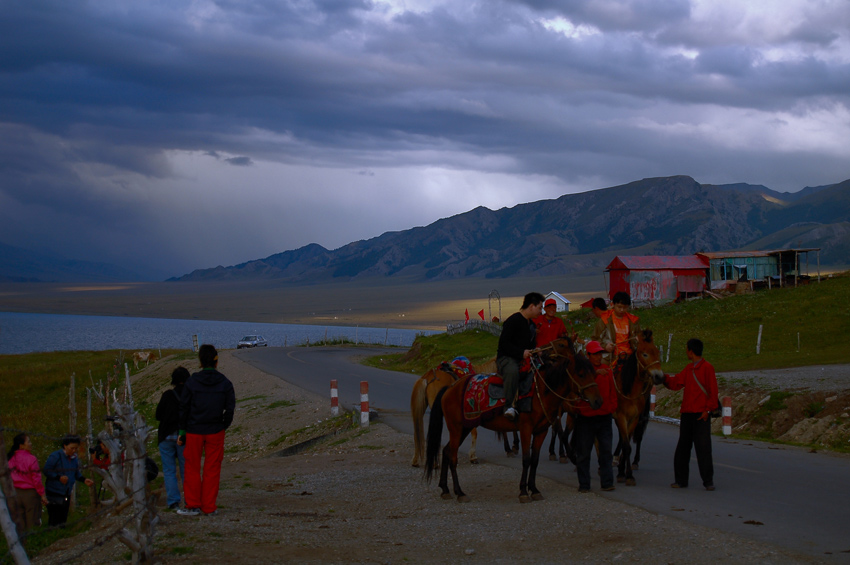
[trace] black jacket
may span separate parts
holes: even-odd
[[[169,435],[177,434],[179,427],[179,412],[180,398],[185,385],[181,384],[164,392],[157,406],[155,416],[159,422],[158,433],[158,443],[162,443]]]
[[[524,350],[529,349],[534,349],[535,345],[535,341],[536,327],[532,321],[525,318],[521,313],[517,312],[506,319],[503,325],[498,344],[497,354],[497,358],[506,357],[510,357],[522,363]]]
[[[235,393],[232,383],[222,374],[215,369],[208,368],[193,374],[185,384],[180,401],[180,408],[179,429],[188,433],[206,435],[218,433],[228,428],[233,421],[235,406]]]

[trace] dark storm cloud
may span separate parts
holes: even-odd
[[[341,181],[332,174],[338,168],[366,183],[358,192],[364,200],[395,191],[396,172],[407,167],[525,176],[547,174],[574,189],[591,177],[606,186],[645,176],[688,173],[705,182],[754,182],[784,190],[842,180],[848,159],[846,142],[850,86],[849,19],[840,2],[822,2],[815,11],[803,2],[774,7],[763,20],[730,3],[694,3],[685,0],[503,1],[412,5],[405,9],[383,2],[336,0],[287,2],[233,1],[158,3],[32,1],[7,3],[0,27],[0,201],[13,203],[22,213],[50,209],[48,216],[97,224],[99,237],[113,228],[125,245],[136,236],[136,247],[151,247],[192,237],[170,237],[182,209],[195,210],[196,202],[215,202],[207,175],[222,183],[214,190],[225,191],[248,185],[275,207],[316,209],[311,198]],[[323,214],[335,220],[326,227],[315,221],[292,237],[265,227],[270,253],[317,241],[328,246],[370,236],[331,208],[334,199],[322,197]],[[368,212],[358,220],[378,231],[407,227],[387,221]],[[24,219],[0,229],[0,241],[7,241],[27,225]],[[398,201],[399,209],[422,211],[411,223],[428,223],[423,206]],[[232,226],[233,232],[261,229],[246,208],[244,224]],[[271,164],[322,170],[326,178],[310,177],[303,169],[269,170]],[[414,202],[430,189],[408,188]],[[188,253],[170,249],[173,266]],[[221,247],[240,238],[222,234]],[[234,166],[208,174],[216,164]],[[492,191],[516,192],[506,186]]]

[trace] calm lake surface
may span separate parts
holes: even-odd
[[[37,314],[0,312],[0,354],[17,354],[47,351],[124,349],[128,350],[169,348],[192,349],[193,335],[198,335],[198,343],[210,343],[221,349],[235,349],[241,336],[259,334],[266,338],[270,347],[311,343],[344,338],[362,343],[410,346],[418,334],[432,335],[439,332],[407,329],[297,325],[241,322],[95,316]]]

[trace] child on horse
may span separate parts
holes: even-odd
[[[618,362],[623,360],[634,351],[641,331],[638,317],[630,313],[631,301],[629,294],[622,291],[614,293],[612,309],[602,313],[596,325],[594,335],[598,337],[603,347],[610,357],[611,361],[617,360]]]

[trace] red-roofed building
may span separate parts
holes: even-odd
[[[680,294],[701,293],[706,287],[706,277],[709,266],[707,260],[695,255],[687,256],[616,256],[607,268],[609,283],[609,298],[613,299],[615,292],[624,291],[630,295],[633,305],[658,305],[675,300]]]

